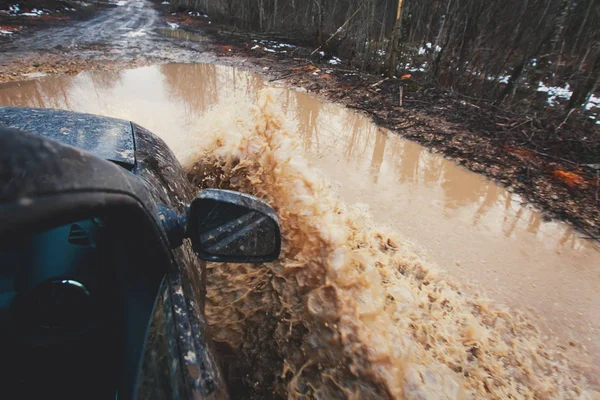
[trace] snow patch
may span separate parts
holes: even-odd
[[[189,14],[187,15],[194,17],[199,17],[208,18],[209,16],[207,14],[195,11],[191,11],[187,13]]]
[[[171,4],[167,1],[164,1],[160,4],[164,5],[168,5]]]
[[[255,50],[261,47],[259,46],[261,45],[256,45],[252,47],[251,50]]]
[[[294,45],[268,40],[253,40],[254,42],[259,43],[263,46],[264,50],[265,51],[273,53],[287,53],[287,51],[281,49],[292,49],[297,47]],[[253,49],[257,48],[258,44],[252,48]]]
[[[585,109],[588,110],[589,110],[595,107],[600,107],[600,97],[596,97],[593,93],[589,98],[587,104],[586,102]]]
[[[170,22],[167,22],[168,25],[170,29],[178,29],[180,27],[179,24]]]
[[[129,32],[126,34],[125,35],[125,36],[130,37],[138,37],[146,35],[148,33],[143,29],[141,29],[141,30]]]
[[[410,66],[411,67],[407,67],[408,71],[413,72],[423,72],[425,71],[425,67],[423,66],[418,67]]]
[[[341,60],[337,57],[334,56],[333,58],[328,61],[328,63],[333,65],[337,65],[341,64]]]
[[[432,50],[432,48],[434,52],[439,52],[443,49],[441,47],[437,45],[433,46],[432,43],[429,42],[425,44],[425,47],[421,46],[418,51],[418,55],[424,55],[428,50]]]
[[[568,99],[572,96],[572,92],[568,83],[566,83],[564,87],[546,86],[541,80],[537,89],[538,92],[544,92],[548,94],[547,102],[551,106],[558,104],[558,98],[564,99]]]
[[[34,17],[38,17],[44,14],[44,11],[43,11],[35,8],[30,11],[32,12],[18,14],[21,16]]]

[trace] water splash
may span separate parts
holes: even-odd
[[[282,256],[277,263],[255,266],[228,264],[211,264],[208,268],[207,316],[212,336],[224,357],[225,368],[234,397],[259,398],[374,398],[447,399],[479,397],[494,398],[593,398],[599,394],[587,389],[591,367],[571,364],[527,319],[462,290],[461,286],[424,264],[394,232],[376,228],[365,211],[342,202],[322,174],[305,160],[299,140],[287,126],[283,114],[276,110],[268,93],[263,93],[256,105],[236,103],[215,108],[208,113],[202,132],[189,140],[187,154],[180,155],[191,179],[197,186],[232,189],[255,195],[269,202],[277,211],[282,226],[283,240]]]

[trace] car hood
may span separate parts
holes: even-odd
[[[56,140],[61,142],[90,152],[107,160],[115,162],[130,170],[135,166],[134,138],[131,123],[128,121],[89,114],[79,113],[61,110],[12,107],[0,107],[0,125],[11,127]]]

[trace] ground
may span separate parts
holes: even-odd
[[[91,69],[112,69],[165,62],[215,62],[258,71],[270,79],[307,89],[333,101],[364,111],[378,124],[446,156],[475,172],[483,174],[522,195],[541,210],[545,217],[566,220],[591,239],[600,237],[600,166],[596,150],[599,127],[593,123],[573,129],[560,114],[534,118],[517,114],[455,94],[421,86],[418,76],[405,76],[389,79],[355,70],[339,59],[315,51],[310,44],[285,42],[281,39],[236,32],[213,23],[208,16],[186,12],[173,13],[169,5],[144,0],[84,6],[79,2],[68,8],[76,11],[47,13],[39,17],[0,14],[0,31],[9,32],[0,35],[0,82],[22,80],[46,74],[74,73]],[[1,0],[0,10],[7,9],[13,3]],[[580,145],[591,139],[590,149]],[[578,138],[577,145],[573,145],[573,136]]]

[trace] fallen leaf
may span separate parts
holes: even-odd
[[[557,179],[562,181],[571,187],[580,186],[587,186],[587,184],[583,178],[579,175],[575,173],[558,169],[553,170],[553,177]]]

